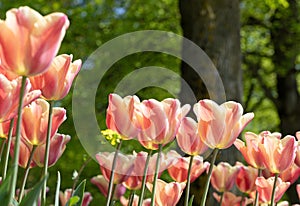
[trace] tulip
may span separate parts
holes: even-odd
[[[202,141],[198,133],[197,128],[197,124],[193,119],[189,117],[185,117],[182,121],[178,130],[177,137],[177,142],[180,148],[183,152],[192,156],[202,154],[207,151],[208,147]]]
[[[121,202],[122,206],[128,206],[129,202],[129,200],[127,200],[123,195],[120,199],[120,204]],[[138,206],[139,196],[135,195],[134,196],[132,206]],[[144,200],[143,201],[142,206],[150,206],[151,202],[151,200],[152,199],[148,198]]]
[[[237,187],[241,192],[249,194],[250,193],[256,190],[256,188],[255,181],[258,176],[258,170],[250,166],[245,166],[241,164],[236,164],[240,166],[240,169],[236,177],[236,178],[235,182]]]
[[[63,55],[56,56],[52,62],[48,70],[40,75],[31,77],[30,80],[33,88],[41,90],[43,97],[48,100],[60,100],[64,98],[68,93],[71,87],[73,81],[75,77],[79,71],[81,66],[81,60],[77,60],[72,63],[72,55],[61,54]]]
[[[260,153],[261,153],[261,157],[266,167],[270,172],[278,174],[289,168],[293,163],[295,159],[297,146],[296,144],[295,137],[289,135],[283,138],[284,139],[279,139],[278,136],[275,136],[269,133],[269,134],[264,135],[263,140],[261,145],[260,143],[258,148]]]
[[[97,175],[90,180],[92,184],[96,185],[97,187],[104,196],[107,197],[108,193],[108,189],[109,183],[102,175]],[[120,199],[121,196],[125,194],[126,190],[126,189],[122,184],[118,184],[114,187],[116,187],[115,192],[113,196],[113,199],[117,200]]]
[[[267,179],[266,179],[263,177],[258,177],[255,182],[259,196],[260,200],[264,203],[270,204],[271,203],[272,191],[275,178],[276,177],[271,177]],[[278,202],[281,198],[282,196],[288,188],[290,184],[290,182],[284,182],[280,179],[282,178],[278,178],[276,183],[275,192],[275,202]]]
[[[19,166],[23,168],[26,168],[27,165],[30,157],[30,155],[32,151],[32,145],[27,144],[25,140],[21,138],[20,145],[20,153],[18,163]],[[15,138],[13,138],[11,143],[10,152],[11,157],[14,157],[14,150],[15,142]],[[36,165],[33,161],[30,163],[30,167],[35,167]]]
[[[54,135],[54,136],[50,141],[50,151],[48,159],[48,167],[50,167],[54,165],[56,163],[63,153],[66,147],[66,144],[70,141],[71,137],[69,135],[59,134],[58,133]],[[34,153],[33,160],[37,165],[37,166],[42,167],[44,166],[45,146],[47,145],[43,144],[38,146],[37,147]]]
[[[297,183],[296,188],[298,195],[299,201],[300,199],[300,184],[298,184]]]
[[[58,51],[62,40],[69,25],[68,19],[66,15],[61,13],[53,13],[46,16],[43,16],[36,11],[28,7],[19,7],[17,10],[16,8],[9,10],[6,14],[6,20],[0,20],[0,56],[1,62],[0,66],[2,69],[10,71],[20,76],[33,76],[44,72],[47,70]]]
[[[168,98],[160,102],[156,100],[152,99],[146,100],[137,106],[137,113],[139,124],[141,128],[141,131],[138,135],[138,140],[145,148],[153,150],[157,150],[159,145],[165,145],[173,141],[177,133],[180,124],[182,120],[189,110],[191,106],[185,105],[181,108],[179,100],[175,99]]]
[[[0,74],[0,123],[9,120],[13,118],[17,115],[18,105],[19,107],[19,101],[21,82],[21,77],[13,80],[11,81],[7,79],[4,75]],[[27,105],[39,97],[41,93],[39,90],[30,91],[31,89],[31,85],[28,79],[25,84],[23,106]]]
[[[235,147],[241,152],[243,156],[247,163],[253,167],[261,170],[265,168],[265,165],[262,158],[261,157],[260,151],[258,149],[259,145],[262,144],[263,140],[263,134],[265,133],[269,134],[269,132],[263,132],[258,135],[255,134],[251,132],[246,132],[245,134],[246,146],[244,142],[238,139],[234,142]]]
[[[298,143],[297,148],[295,162],[300,168],[300,132],[297,132],[296,135],[298,141],[296,142]]]
[[[249,122],[253,119],[254,115],[253,113],[248,113],[242,116],[243,110],[242,106],[238,103],[231,101],[226,102],[219,106],[218,104],[211,100],[205,99],[200,101],[194,105],[194,113],[196,114],[198,121],[198,132],[202,141],[209,147],[213,149],[216,148],[221,149],[225,149],[231,146],[234,142],[240,133]]]
[[[182,194],[183,190],[185,187],[185,183],[179,183],[175,182],[167,183],[162,180],[158,179],[157,178],[156,188],[157,192],[155,194],[155,205],[158,206],[173,206],[177,204]],[[153,186],[151,183],[147,183],[147,187],[152,193]]]
[[[232,166],[226,162],[220,162],[218,165],[213,167],[212,175],[211,179],[211,183],[214,188],[215,189],[219,192],[223,192],[228,191],[232,188],[235,182],[236,177],[240,169],[240,166],[234,165],[236,166]]]
[[[216,193],[214,191],[213,195],[216,200],[220,203],[220,202],[222,198],[222,203],[219,205],[224,206],[245,206],[250,204],[251,202],[252,204],[252,200],[247,198],[243,198],[234,194],[230,192],[224,192],[223,197],[223,198]]]
[[[110,94],[109,97],[109,104],[107,109],[106,122],[107,128],[117,132],[121,135],[124,140],[131,139],[137,136],[139,129],[137,123],[137,121],[135,115],[135,105],[140,102],[137,96],[129,96],[125,97],[122,99],[119,95],[115,94]]]
[[[4,138],[7,139],[10,127],[10,121],[6,121],[1,123],[0,124],[0,138]],[[15,136],[15,128],[14,126],[12,136]],[[15,121],[14,122],[15,124]]]
[[[22,125],[21,134],[22,138],[26,140],[28,144],[35,145],[40,145],[45,143],[46,141],[48,125],[49,107],[49,103],[42,99],[38,99],[29,105],[24,108],[22,114]],[[57,131],[59,127],[66,118],[66,110],[62,108],[56,107],[58,108],[53,108],[52,121],[52,128],[50,136],[53,137]]]
[[[292,164],[292,166],[291,166],[287,169],[280,173],[279,176],[282,180],[282,181],[286,182],[290,182],[292,184],[299,178],[300,174],[300,166],[299,168],[296,164]]]
[[[72,189],[66,189],[64,192],[60,191],[59,193],[59,197],[61,204],[62,205],[66,205],[69,200],[70,199],[72,194],[71,195]],[[81,206],[88,206],[92,200],[93,199],[90,193],[88,192],[84,192],[83,198]]]
[[[115,184],[119,184],[127,180],[127,179],[130,175],[132,171],[134,166],[133,161],[134,163],[134,157],[131,155],[126,155],[119,153],[116,160],[116,165],[114,169],[115,172],[114,177],[113,183]],[[99,164],[100,164],[100,168],[103,175],[107,181],[110,181],[111,171],[113,161],[115,153],[116,152],[111,153],[105,152],[101,152],[97,154],[96,153],[96,158]]]
[[[171,177],[171,178],[177,182],[186,182],[187,180],[188,174],[188,170],[189,164],[191,157],[179,157],[178,159],[174,161],[172,165],[168,168],[168,172]],[[190,182],[194,182],[204,171],[208,169],[209,165],[209,163],[207,162],[203,162],[203,157],[199,156],[194,156],[191,171],[191,178]]]

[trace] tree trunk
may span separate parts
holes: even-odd
[[[202,48],[210,58],[218,70],[224,85],[227,100],[233,100],[241,102],[242,98],[242,79],[241,62],[240,39],[240,25],[239,0],[192,0],[188,1],[184,0],[179,0],[179,7],[181,15],[181,24],[184,36],[192,41]],[[207,91],[206,86],[202,80],[188,65],[182,62],[181,69],[181,74],[184,80],[189,84],[198,100],[205,98],[210,98]],[[240,159],[240,154],[233,146],[229,149],[222,151],[220,156],[219,161],[226,161],[232,164],[234,164],[236,160]],[[196,188],[194,203],[199,204],[201,197],[199,194],[199,188]],[[182,102],[193,104],[196,102],[186,102],[189,100],[182,98]],[[184,97],[185,90],[182,86],[181,95],[179,96]],[[185,56],[185,45],[183,45],[182,55]],[[206,204],[209,205],[215,205],[211,202]],[[202,180],[200,189],[204,184]]]

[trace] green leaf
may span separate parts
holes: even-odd
[[[188,206],[192,206],[193,204],[194,196],[193,194],[191,198],[190,198]]]
[[[48,177],[48,175],[44,177],[43,178],[43,179],[35,185],[32,189],[22,200],[19,206],[25,206],[32,205],[32,206],[36,205],[38,199],[42,189],[45,182]]]
[[[2,183],[0,187],[0,201],[2,206],[2,204],[5,205],[9,205],[10,201],[9,199],[10,185],[12,176],[13,172],[12,174],[12,169],[10,169],[7,173],[7,175],[5,179]]]
[[[68,205],[71,206],[76,206],[77,204],[78,202],[79,204],[80,198],[81,197],[76,196],[72,196],[74,197],[71,197],[66,205],[70,204]]]
[[[86,180],[83,180],[77,187],[72,195],[72,196],[68,202],[67,202],[66,206],[81,206],[83,201],[84,192],[86,183]],[[74,204],[73,199],[76,200],[76,198],[71,198],[73,197],[77,197],[80,199],[75,203]]]

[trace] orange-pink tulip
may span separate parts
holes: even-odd
[[[138,140],[145,148],[149,149],[154,150],[158,149],[159,144],[165,145],[173,141],[178,131],[179,126],[182,120],[189,110],[190,106],[188,105],[180,106],[180,101],[176,99],[168,98],[160,102],[153,99],[145,100],[138,106],[137,110],[139,110],[139,116],[138,121],[142,131],[138,135]]]
[[[136,137],[139,131],[139,126],[138,128],[135,112],[135,104],[139,103],[140,101],[137,96],[127,96],[123,98],[116,94],[110,94],[109,97],[109,104],[107,109],[106,122],[107,127],[123,136],[121,137],[126,140],[127,139],[131,139]]]
[[[220,149],[225,149],[231,146],[234,142],[240,133],[249,122],[253,119],[254,115],[253,113],[248,113],[243,116],[243,109],[240,103],[230,101],[226,102],[220,105],[211,100],[205,99],[200,101],[194,105],[194,111],[197,117],[198,121],[198,132],[202,141],[209,147],[213,149],[215,148]]]
[[[180,158],[176,159],[168,169],[168,172],[172,179],[177,182],[186,182],[187,180],[189,164],[191,158],[189,157],[178,157]],[[203,162],[203,157],[199,156],[194,156],[191,171],[191,178],[190,182],[192,182],[196,180],[203,172],[207,170],[210,164],[207,162]]]
[[[97,175],[90,180],[92,184],[96,185],[97,187],[104,196],[107,197],[108,193],[109,182],[101,175]],[[120,199],[121,196],[125,194],[126,190],[126,189],[122,184],[118,184],[116,185],[115,186],[115,191],[113,197],[113,199],[117,199],[116,200]]]
[[[23,108],[22,115],[22,124],[21,135],[24,140],[28,142],[28,144],[35,145],[40,145],[45,143],[47,134],[48,126],[49,104],[48,102],[42,99],[37,99],[29,105]],[[66,118],[66,110],[58,107],[54,107],[52,115],[52,128],[50,136],[53,137],[57,131],[59,127]]]
[[[23,168],[26,168],[30,157],[30,155],[32,151],[32,145],[28,145],[22,138],[20,141],[20,151],[19,156],[18,165]],[[14,157],[14,149],[15,139],[13,136],[10,149],[10,153],[11,157]],[[31,160],[30,167],[34,167],[37,165],[32,161]]]
[[[120,202],[122,206],[128,206],[129,202],[128,198],[127,200],[123,195],[120,199]],[[134,194],[133,203],[132,201],[132,206],[138,206],[139,196],[135,195]],[[148,198],[144,200],[143,201],[142,206],[150,206],[151,204],[151,200],[152,199]]]
[[[225,162],[220,162],[216,167],[214,164],[211,179],[211,183],[214,189],[218,191],[218,192],[222,192],[229,191],[233,186],[235,182],[236,177],[240,169],[240,166],[234,165],[236,166],[231,166],[229,163]]]
[[[66,204],[70,198],[71,196],[72,189],[66,189],[64,192],[60,191],[59,193],[59,197],[61,204],[62,205],[66,205]],[[85,192],[83,198],[81,206],[88,206],[92,200],[93,199],[92,195],[88,192]]]
[[[47,71],[37,76],[30,77],[30,79],[33,89],[37,89],[41,90],[43,97],[48,100],[60,100],[64,98],[68,93],[71,87],[73,81],[75,77],[79,71],[81,66],[81,60],[77,60],[72,63],[72,55],[63,54],[55,57]]]
[[[21,82],[21,77],[10,81],[4,75],[0,74],[0,122],[3,122],[9,120],[13,118],[17,115],[18,105],[19,107],[19,101]],[[39,90],[30,91],[31,89],[31,85],[29,81],[30,80],[27,80],[25,85],[24,98],[24,103],[23,105],[25,106],[39,97],[41,93]]]
[[[178,130],[177,137],[177,142],[180,148],[183,152],[192,156],[202,154],[207,151],[208,147],[207,146],[204,142],[202,142],[197,129],[197,123],[193,119],[189,117],[185,117],[182,121]]]
[[[270,134],[271,133],[266,131],[257,135],[251,132],[246,132],[245,135],[246,144],[241,140],[240,139],[236,139],[236,141],[234,143],[235,146],[242,154],[247,163],[253,167],[259,169],[264,169],[265,167],[265,165],[261,156],[260,152],[258,148],[261,143],[262,145],[263,140],[263,136],[266,134]]]
[[[236,178],[235,182],[237,187],[241,192],[249,194],[254,191],[256,190],[256,188],[255,181],[258,176],[258,170],[250,166],[245,166],[241,164],[237,164],[240,166],[240,169],[236,177]]]
[[[292,164],[292,166],[291,166],[287,169],[280,173],[279,176],[282,180],[282,181],[286,182],[290,182],[292,184],[296,181],[297,181],[300,175],[300,166],[299,168],[296,164]]]
[[[51,138],[50,143],[50,150],[48,160],[48,167],[50,167],[54,165],[62,155],[66,147],[66,144],[70,141],[71,137],[69,135],[59,134],[57,133]],[[46,144],[38,145],[34,153],[33,160],[37,166],[42,167],[44,166],[45,149],[46,145]]]
[[[185,187],[185,183],[172,182],[168,183],[164,182],[163,180],[157,179],[156,186],[156,190],[154,199],[155,203],[156,206],[173,206],[177,204],[182,194],[183,190]],[[147,183],[146,185],[148,189],[152,192],[153,185],[151,183]]]
[[[125,155],[121,153],[118,153],[114,170],[115,170],[114,179],[114,184],[119,184],[127,180],[127,179],[130,175],[131,174],[134,167],[134,156],[132,155]],[[106,152],[98,152],[100,153],[96,154],[96,158],[99,164],[100,164],[100,168],[103,176],[104,176],[107,181],[110,181],[111,170],[113,161],[115,154],[115,152],[110,153]]]
[[[298,144],[297,147],[296,156],[295,160],[295,164],[297,164],[300,168],[300,131],[296,133],[297,141],[298,139],[297,144]]]
[[[271,177],[267,179],[266,179],[263,177],[258,177],[255,182],[259,196],[261,202],[269,204],[271,203],[272,190],[273,188],[275,177]],[[290,182],[284,182],[278,177],[276,184],[275,193],[275,197],[274,201],[277,202],[281,199],[282,195],[283,195],[290,185]]]
[[[223,197],[222,203],[219,205],[224,206],[244,206],[248,205],[254,201],[252,199],[244,198],[240,197],[242,196],[237,196],[234,194],[230,192],[224,192]],[[221,196],[214,192],[213,195],[216,200],[220,203],[221,199]]]
[[[10,121],[6,121],[1,123],[0,124],[0,138],[5,138],[5,140],[8,136],[9,131],[10,127]],[[16,131],[15,124],[16,126],[16,121],[14,121],[14,126],[12,136],[15,136]]]
[[[297,146],[297,142],[295,141],[295,137],[289,135],[281,139],[277,137],[279,136],[269,133],[265,135],[264,134],[262,143],[261,145],[260,143],[258,148],[261,155],[262,160],[263,160],[266,167],[270,172],[279,174],[280,173],[289,168],[293,163],[295,159]]]
[[[68,19],[66,15],[61,13],[53,13],[46,16],[43,16],[36,11],[28,7],[20,7],[17,9],[15,8],[7,11],[5,20],[0,20],[0,57],[1,61],[0,66],[2,69],[10,71],[21,76],[31,76],[39,74],[46,71],[59,50],[61,42],[69,25]]]

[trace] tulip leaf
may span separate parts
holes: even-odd
[[[83,180],[77,187],[72,195],[72,196],[68,202],[67,201],[66,206],[81,206],[83,201],[84,193],[86,182],[86,180]],[[78,197],[79,199],[78,201],[77,198],[74,197]],[[74,202],[75,200],[76,202],[76,203]]]
[[[191,198],[190,198],[188,206],[192,206],[193,204],[194,196],[193,194]]]
[[[9,197],[10,187],[12,176],[13,173],[11,169],[10,169],[7,174],[6,178],[5,179],[2,183],[0,187],[0,200],[2,206],[2,204],[5,205],[9,205],[10,202]]]
[[[44,176],[31,190],[22,200],[19,206],[26,206],[31,205],[33,206],[38,204],[36,204],[38,200],[38,199],[44,184],[48,177],[48,175],[46,176]]]

